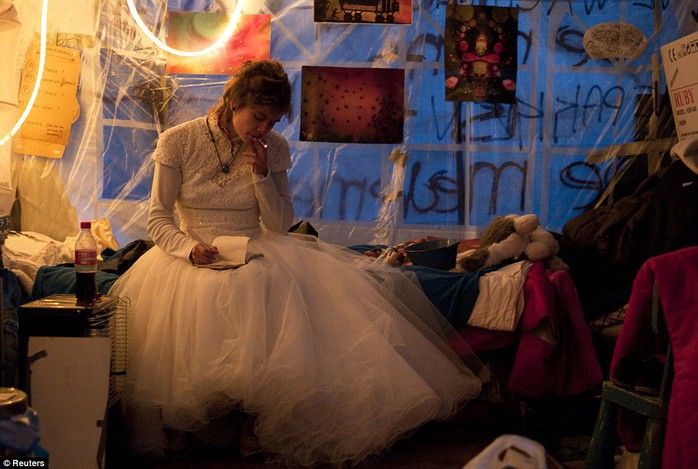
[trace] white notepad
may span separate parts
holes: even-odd
[[[219,252],[218,261],[208,264],[197,264],[198,267],[213,269],[218,270],[234,269],[246,264],[252,259],[264,256],[260,253],[255,253],[247,251],[247,245],[250,237],[242,236],[219,236],[213,240],[212,245],[217,247]]]

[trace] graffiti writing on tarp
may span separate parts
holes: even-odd
[[[403,198],[404,218],[408,219],[414,215],[421,216],[428,214],[451,214],[460,212],[465,201],[457,195],[464,191],[464,182],[459,182],[458,178],[449,175],[448,171],[441,169],[427,175],[421,162],[416,162],[411,166]],[[371,220],[375,214],[371,212],[380,198],[380,179],[371,180],[367,178],[351,179],[335,176],[332,182],[334,197],[317,210],[322,218],[346,221],[355,220]],[[479,181],[491,179],[489,207],[489,215],[497,213],[501,179],[504,171],[513,168],[520,174],[520,211],[524,210],[526,188],[525,183],[528,170],[527,163],[520,164],[512,161],[507,161],[498,166],[488,162],[478,162],[471,165],[469,188],[470,209],[472,207],[475,189]],[[297,187],[301,192],[295,191],[294,203],[307,207],[302,216],[311,216],[317,207],[309,198],[303,197],[302,193],[310,189]]]
[[[607,7],[613,7],[617,4],[617,0],[537,0],[533,1],[529,0],[524,1],[518,0],[467,0],[432,0],[423,2],[423,8],[431,9],[435,6],[437,9],[442,6],[457,5],[484,5],[496,7],[511,8],[517,8],[522,12],[532,12],[539,8],[546,16],[550,16],[557,12],[568,12],[574,15],[579,15],[583,14],[590,15],[595,12],[601,12],[608,9]],[[657,6],[663,11],[668,10],[672,3],[678,0],[633,0],[632,6],[650,10],[654,10]],[[693,16],[698,22],[698,11],[692,11]]]
[[[574,13],[574,6],[583,5],[584,11],[588,14],[592,12],[595,8],[602,10],[606,4],[614,0],[537,0],[533,1],[529,0],[525,1],[517,0],[490,0],[488,1],[481,1],[479,4],[484,5],[498,7],[517,8],[521,11],[528,12],[535,10],[540,7],[549,17],[559,7],[565,7],[570,13]],[[439,4],[445,6],[450,4],[454,4],[458,6],[472,5],[478,3],[472,0],[439,0]]]
[[[554,99],[552,136],[554,144],[560,143],[571,137],[583,135],[592,125],[605,127],[609,122],[612,128],[618,127],[620,112],[628,105],[625,88],[616,85],[606,88],[594,84],[585,91],[579,83],[571,94],[564,90]],[[545,120],[545,93],[541,92],[537,103],[529,103],[519,98],[513,106],[493,103],[477,105],[478,111],[469,118],[471,137],[471,141],[484,143],[489,142],[518,140],[519,149],[524,149],[524,135],[528,133],[523,121],[534,121],[537,125],[536,137],[538,141],[543,141],[543,124]],[[477,128],[487,129],[485,133],[477,134]],[[478,126],[476,124],[488,124],[495,124]]]
[[[422,174],[424,166],[419,162],[415,162],[410,168],[408,181],[404,194],[403,217],[408,220],[413,212],[417,215],[423,215],[429,213],[457,213],[463,210],[461,204],[466,202],[457,196],[464,192],[464,188],[458,178],[448,176],[446,170],[440,170],[426,177]],[[527,162],[520,164],[513,161],[507,161],[499,165],[488,162],[475,162],[470,167],[470,180],[468,184],[469,192],[468,197],[469,209],[472,209],[475,190],[478,185],[478,180],[484,176],[492,179],[489,194],[489,215],[497,214],[500,192],[500,182],[505,171],[511,168],[515,169],[520,175],[520,193],[519,208],[522,212],[525,208],[526,182],[528,170]]]
[[[492,172],[492,182],[490,192],[489,210],[487,214],[492,215],[498,212],[497,204],[499,197],[499,190],[501,178],[504,171],[509,168],[519,169],[520,175],[520,188],[519,211],[525,211],[526,180],[528,168],[527,162],[520,164],[512,161],[508,161],[498,166],[489,162],[477,162],[472,165],[470,180],[470,195],[469,200],[471,209],[474,198],[474,192],[476,185],[476,179],[479,172],[483,170],[488,170]]]
[[[617,0],[539,0],[532,1],[530,0],[525,1],[517,0],[489,0],[480,2],[479,4],[498,7],[518,8],[520,11],[527,12],[533,11],[540,7],[548,17],[560,8],[573,14],[575,13],[575,8],[582,7],[585,14],[589,15],[595,11],[603,11],[605,7],[612,6]],[[668,9],[673,0],[634,0],[632,5],[654,10],[656,3],[664,10]],[[437,4],[446,6],[450,4],[461,5],[467,5],[478,4],[473,0],[439,0]]]
[[[508,198],[519,192],[515,205],[509,204],[510,208],[518,208],[519,212],[524,213],[527,189],[528,163],[508,160],[498,164],[482,161],[471,164],[468,183],[442,168],[429,173],[426,165],[419,161],[414,162],[409,168],[403,195],[403,217],[407,221],[430,215],[445,215],[463,213],[466,201],[459,195],[467,193],[468,209],[472,211],[477,192],[479,201],[487,205],[486,216],[496,216],[500,209],[499,204],[505,192]],[[293,187],[294,204],[300,217],[319,216],[324,219],[333,219],[343,221],[369,221],[375,219],[377,208],[382,198],[380,178],[363,177],[359,178],[350,178],[334,175],[322,203],[315,199],[311,187],[303,180]],[[590,195],[584,198],[588,202],[574,206],[572,210],[586,210],[592,207],[609,186],[609,182],[625,164],[622,160],[605,168],[585,161],[575,161],[561,168],[557,177],[562,185],[572,190]]]
[[[583,42],[584,32],[576,29],[572,29],[567,25],[563,25],[558,30],[556,36],[556,43],[564,52],[581,56],[580,60],[571,66],[581,66],[588,62],[591,59],[584,49]]]
[[[626,91],[620,86],[612,86],[606,89],[599,85],[593,85],[585,91],[578,83],[571,99],[563,96],[556,96],[553,111],[552,141],[557,144],[574,136],[580,136],[594,124],[605,126],[608,122],[614,129],[619,123],[619,115],[626,104]],[[477,143],[500,142],[518,140],[519,149],[526,148],[524,137],[528,133],[523,121],[534,121],[537,125],[536,137],[538,141],[543,141],[543,133],[545,93],[540,92],[538,103],[533,104],[519,98],[515,104],[509,105],[496,103],[478,104],[478,111],[468,118],[470,133],[470,141]],[[444,132],[437,136],[440,140],[445,136]],[[483,133],[477,133],[477,129],[484,129]],[[437,112],[433,106],[432,113]]]
[[[571,207],[575,210],[585,211],[594,207],[607,194],[607,190],[611,187],[611,181],[623,174],[626,169],[630,164],[631,158],[619,158],[611,164],[606,165],[604,170],[601,166],[583,161],[574,162],[564,167],[560,172],[559,177],[562,184],[566,187],[579,191],[583,191],[592,195],[586,203]]]
[[[314,217],[318,216],[323,219],[332,219],[344,221],[373,220],[376,215],[375,210],[381,197],[381,179],[372,177],[350,178],[334,175],[330,184],[323,186],[325,195],[320,201],[315,197],[312,186],[307,180],[301,179],[293,182],[292,189],[294,207],[299,217]]]
[[[653,11],[657,4],[662,10],[667,10],[671,4],[673,0],[634,0],[632,5],[648,9]]]
[[[361,220],[364,210],[367,206],[369,200],[373,205],[369,204],[370,207],[374,207],[375,202],[379,199],[380,195],[381,182],[379,178],[371,181],[366,177],[359,179],[347,179],[337,175],[333,179],[332,185],[337,186],[339,191],[337,213],[337,217],[341,220]],[[348,214],[348,207],[351,207],[352,213]],[[324,213],[325,207],[322,208]]]
[[[524,52],[522,55],[522,60],[521,64],[524,65],[528,64],[528,60],[529,58],[532,45],[532,35],[531,31],[525,31],[519,30],[518,33],[519,43],[522,39],[524,42],[523,48]]]
[[[595,165],[583,161],[572,163],[563,168],[560,174],[560,180],[564,186],[581,191],[596,191],[600,194],[601,190],[605,187],[603,177],[599,168]],[[582,205],[573,207],[576,210],[586,210],[590,208],[594,205],[594,199],[592,201]],[[583,170],[583,177],[575,176],[580,168]]]
[[[567,129],[569,133],[576,134],[593,122],[595,115],[597,123],[606,123],[612,117],[612,126],[616,127],[621,109],[625,103],[625,90],[619,86],[613,86],[606,90],[598,85],[591,86],[586,92],[586,96],[582,97],[582,86],[577,84],[573,101],[556,96],[555,102],[563,105],[555,110],[553,121],[553,143],[560,143],[561,137],[565,137],[560,124],[563,120],[567,120]]]
[[[443,50],[444,40],[443,36],[432,34],[422,34],[414,38],[409,45],[407,49],[407,61],[418,62],[423,61],[428,54],[422,53],[427,49],[423,46],[429,46],[433,49],[435,58],[432,60],[440,61]],[[412,68],[409,72],[408,78],[412,78],[417,73],[422,73]],[[433,69],[433,74],[437,75],[437,70]]]
[[[518,0],[481,0],[479,2],[472,0],[439,0],[437,4],[446,6],[451,5],[460,6],[477,5],[510,8],[517,8],[522,11],[531,11],[536,9],[543,5],[548,5],[547,14],[550,14],[558,4],[562,5],[567,4],[572,13],[572,3],[580,0],[538,0],[532,1],[528,0],[524,1]],[[584,0],[584,3],[600,1],[604,3],[609,0]]]
[[[455,120],[455,116],[451,116],[449,120],[445,124],[443,132],[440,130],[439,119],[437,118],[436,103],[436,99],[433,95],[430,97],[431,105],[432,119],[433,119],[436,131],[436,134],[438,141],[442,141],[445,137],[449,130],[452,129],[452,126]]]
[[[518,138],[518,146],[520,150],[525,148],[524,136],[525,132],[519,131],[526,128],[523,124],[523,120],[530,120],[537,121],[539,129],[537,133],[540,142],[543,135],[542,128],[544,113],[543,109],[544,93],[541,92],[538,105],[532,105],[519,98],[514,105],[495,103],[481,104],[477,107],[482,111],[472,115],[469,120],[471,124],[471,135],[470,140],[475,143],[484,143],[498,141],[509,141]],[[480,134],[475,133],[478,126],[472,124],[483,123],[493,121],[494,126],[479,126],[483,129],[494,128],[492,132]]]
[[[313,190],[305,181],[298,181],[293,187],[294,203],[300,217],[319,216],[324,219],[334,219],[343,221],[374,220],[379,202],[382,198],[380,178],[365,177],[351,178],[334,175],[330,184],[326,186],[326,195],[321,203],[312,196]],[[423,163],[416,161],[409,168],[403,195],[404,219],[431,214],[450,214],[462,212],[465,201],[459,194],[465,193],[466,184],[464,179],[451,174],[446,169],[437,169],[429,174]],[[516,179],[520,196],[518,204],[520,212],[525,209],[526,184],[528,169],[527,162],[506,161],[498,165],[493,163],[480,161],[470,165],[468,188],[469,209],[472,209],[475,192],[482,193],[480,186],[489,184],[489,215],[496,215],[501,197],[500,187],[506,186],[507,192],[511,194],[511,187]],[[512,176],[512,170],[517,174]],[[506,185],[503,181],[506,176]]]
[[[412,165],[409,180],[404,196],[404,217],[409,218],[411,208],[418,214],[433,213],[449,213],[458,212],[460,202],[457,197],[451,197],[459,192],[458,182],[456,178],[447,176],[447,170],[440,170],[427,177],[425,182],[418,188],[416,187],[422,169],[422,165],[419,161]],[[455,205],[451,206],[445,206],[444,200],[455,200]],[[421,193],[418,198],[416,192],[420,189],[425,189],[426,195]],[[417,200],[424,200],[421,206]]]

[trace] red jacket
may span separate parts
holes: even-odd
[[[614,375],[621,358],[635,358],[647,356],[648,346],[655,339],[651,330],[651,306],[653,287],[656,282],[674,355],[674,378],[670,398],[663,456],[663,467],[675,469],[686,468],[698,468],[698,399],[695,394],[698,389],[698,304],[698,245],[650,258],[641,267],[635,279],[623,327],[617,341],[611,365],[611,375]],[[631,433],[625,433],[620,425],[621,437],[627,446]]]

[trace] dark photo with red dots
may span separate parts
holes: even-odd
[[[304,66],[302,70],[300,140],[348,143],[399,143],[403,142],[404,104],[404,69],[398,69],[324,67]]]

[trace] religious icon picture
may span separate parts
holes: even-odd
[[[478,6],[460,6],[448,5],[446,14],[445,41],[445,95],[447,101],[464,101],[514,103],[516,98],[518,10],[514,8]]]
[[[302,66],[300,141],[342,142],[349,143],[399,143],[403,142],[404,102],[404,69],[357,68]]]

